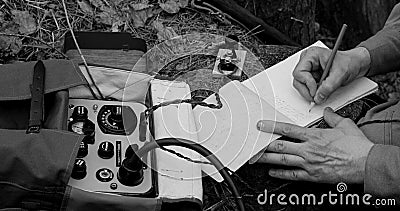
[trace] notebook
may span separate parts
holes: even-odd
[[[309,113],[310,102],[304,99],[296,90],[292,85],[293,78],[292,72],[299,60],[301,52],[306,49],[303,49],[285,60],[273,66],[243,82],[233,81],[227,84],[219,90],[223,105],[222,109],[211,109],[203,107],[197,107],[193,110],[198,136],[198,142],[216,155],[226,167],[235,172],[252,157],[268,146],[268,144],[280,137],[276,135],[261,132],[256,129],[256,125],[259,120],[270,120],[290,123],[302,126],[308,126],[320,120],[323,116],[323,109],[328,106],[337,110],[365,96],[377,91],[378,85],[374,82],[364,77],[360,78],[345,86],[338,89],[329,97],[325,103],[315,106]],[[202,170],[209,175],[218,181],[222,181],[222,177],[219,175],[214,167],[210,165],[203,165]],[[319,41],[310,46],[316,46],[327,48],[322,42]],[[215,96],[212,96],[204,101],[211,103],[215,102]]]

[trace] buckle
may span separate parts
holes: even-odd
[[[26,132],[26,134],[37,133],[39,133],[41,128],[40,125],[36,125],[32,126],[29,126]]]

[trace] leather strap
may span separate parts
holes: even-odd
[[[28,125],[27,133],[39,133],[42,126],[43,121],[44,117],[44,99],[45,77],[45,67],[42,61],[39,60],[35,65],[34,67],[33,76],[33,82],[31,86],[31,93],[32,99],[31,97],[30,117]]]

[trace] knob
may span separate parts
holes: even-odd
[[[109,159],[113,157],[114,153],[114,147],[112,143],[107,141],[105,142],[100,143],[98,151],[99,158],[100,157],[104,159]]]
[[[80,180],[84,178],[87,174],[87,169],[86,162],[82,159],[76,159],[74,165],[72,172],[71,177],[77,180]]]
[[[110,169],[104,168],[100,169],[96,172],[96,177],[99,181],[104,182],[108,182],[112,180],[114,176],[113,172]]]
[[[86,142],[82,141],[80,144],[78,151],[77,157],[79,158],[83,158],[83,157],[87,156],[88,152],[88,144]]]
[[[143,167],[144,165],[142,161],[136,154],[137,153],[133,153],[133,155],[129,158],[124,159],[121,166],[118,171],[117,176],[117,178],[121,184],[128,186],[136,186],[142,183],[144,177],[143,176]]]
[[[86,107],[82,106],[79,106],[75,107],[73,112],[72,117],[76,120],[86,120],[88,117],[88,109]]]
[[[113,106],[111,109],[111,113],[109,117],[111,121],[109,122],[114,122],[118,123],[122,122],[122,106]]]
[[[93,135],[87,135],[83,138],[83,142],[85,142],[87,144],[94,144],[95,142],[95,137],[93,132]]]

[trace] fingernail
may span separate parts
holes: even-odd
[[[327,111],[334,112],[334,110],[330,107],[326,107],[325,110]]]
[[[317,95],[317,100],[316,98],[317,103],[321,103],[324,102],[325,98],[325,95],[324,95],[320,93]]]
[[[264,121],[259,120],[261,121],[258,121],[257,125],[257,129],[260,130],[262,129],[264,125],[263,122]]]
[[[274,170],[269,170],[269,175],[271,175],[271,176],[276,174],[276,171]]]
[[[256,157],[252,157],[249,161],[250,164],[252,164],[256,162],[257,160],[257,158]]]

